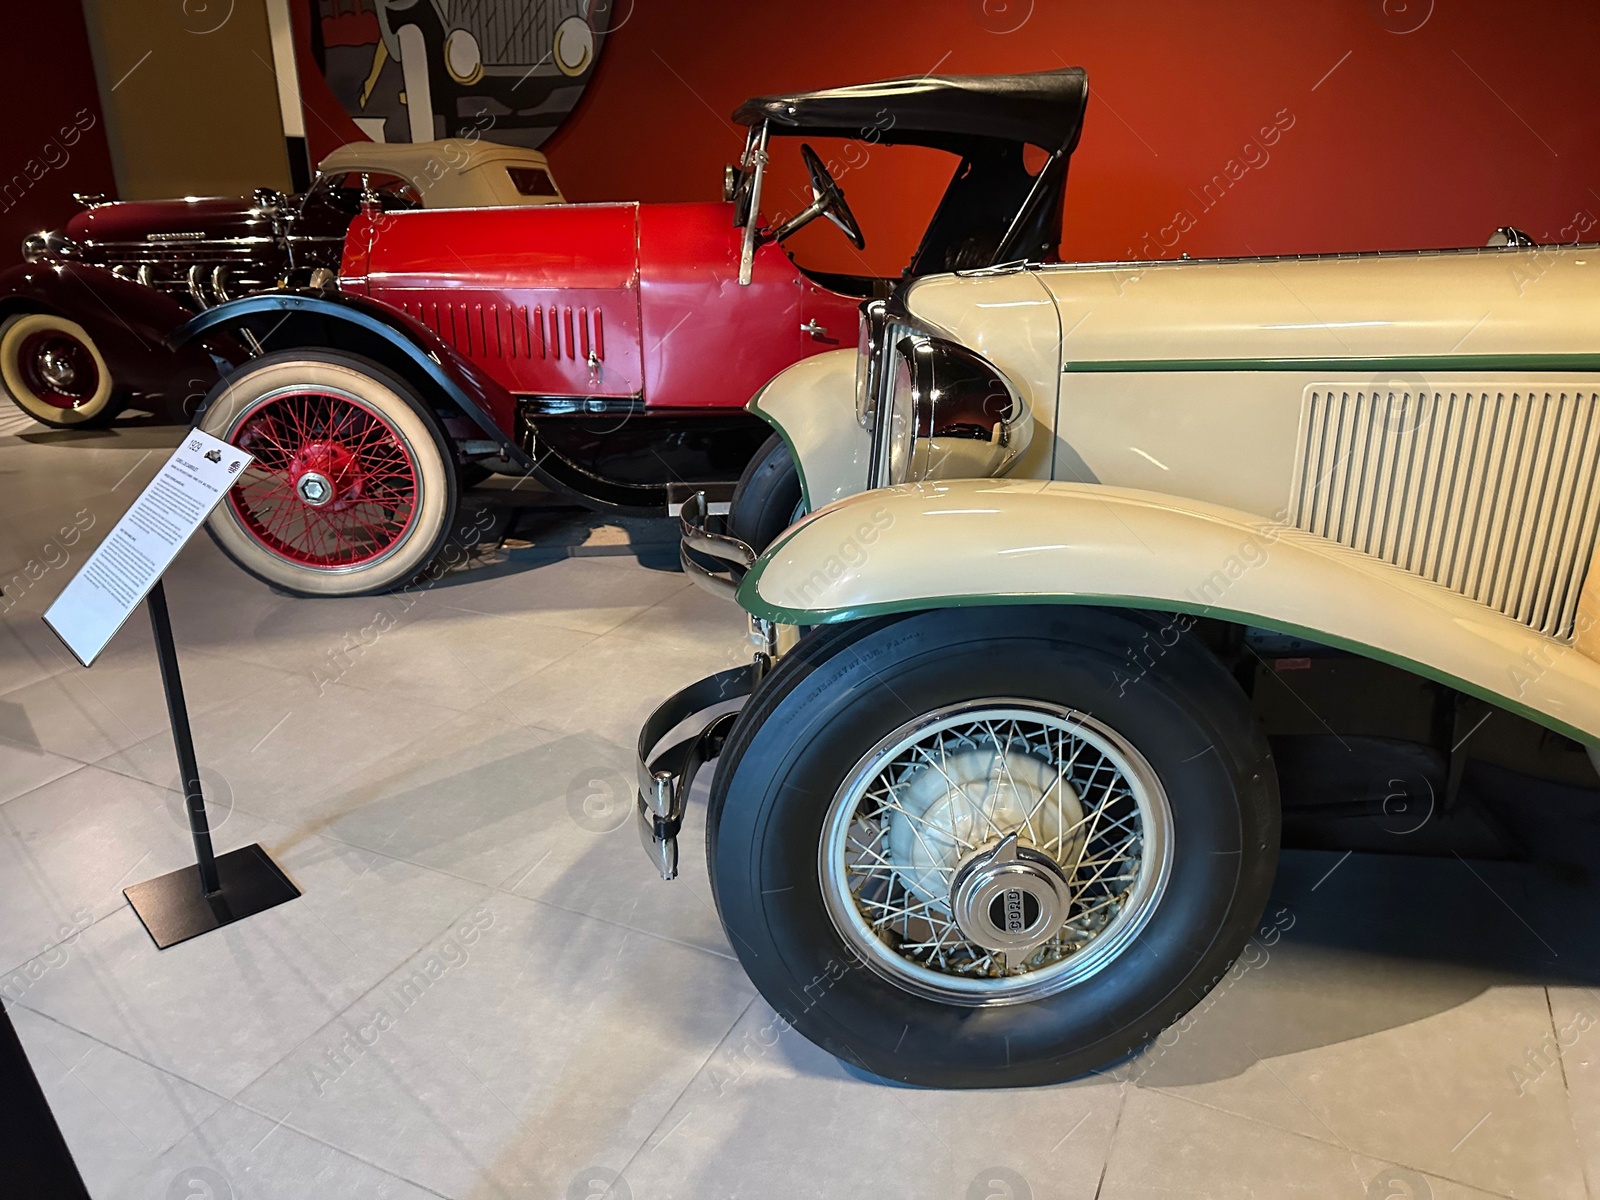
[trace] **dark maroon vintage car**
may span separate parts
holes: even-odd
[[[261,188],[252,196],[105,203],[100,197],[79,196],[84,208],[60,230],[29,235],[22,245],[24,263],[0,274],[0,382],[15,403],[37,421],[55,427],[86,427],[110,421],[129,401],[148,407],[199,400],[217,379],[212,357],[199,346],[177,353],[165,344],[170,334],[199,310],[266,289],[331,279],[338,266],[347,227],[358,212],[364,190],[384,209],[534,205],[562,202],[542,153],[463,138],[419,144],[353,143],[326,156],[309,191],[296,197]]]
[[[727,169],[721,201],[677,204],[618,203],[478,211],[371,213],[351,223],[336,288],[256,295],[198,315],[180,337],[231,332],[254,351],[207,396],[197,424],[251,451],[256,459],[207,526],[220,546],[244,569],[278,587],[303,595],[358,595],[406,585],[433,562],[449,534],[463,471],[481,467],[532,474],[552,489],[600,508],[662,514],[700,491],[724,505],[751,470],[800,494],[797,470],[766,424],[743,407],[774,374],[811,355],[855,346],[860,304],[887,295],[905,277],[1057,255],[1066,172],[1087,101],[1086,75],[1076,68],[1023,76],[919,78],[752,99],[733,114],[748,131],[740,163]],[[790,217],[768,221],[761,207],[770,154],[801,136],[926,147],[949,155],[950,179],[908,265],[893,277],[810,271],[785,251],[787,239],[820,217],[829,219],[858,250],[866,241],[828,164],[804,141],[797,148],[809,178],[809,202]],[[793,501],[762,506],[783,526],[793,514]]]

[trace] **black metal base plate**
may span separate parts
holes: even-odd
[[[296,898],[302,894],[259,844],[252,844],[216,857],[216,865],[221,888],[215,896],[203,896],[198,866],[190,866],[126,888],[124,894],[158,948],[164,949]]]

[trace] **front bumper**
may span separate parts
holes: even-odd
[[[749,696],[769,667],[770,659],[763,652],[747,665],[713,674],[672,695],[654,710],[643,726],[638,737],[636,768],[639,788],[636,812],[641,843],[664,880],[676,878],[678,859],[677,835],[681,828],[687,799],[701,764],[718,756],[741,709],[727,709],[714,716],[695,732],[656,752],[657,745],[679,726],[703,716],[707,711]]]
[[[745,573],[757,558],[755,551],[743,541],[713,530],[711,526],[711,507],[703,491],[684,500],[678,513],[681,525],[680,563],[685,574],[701,588],[732,600]]]

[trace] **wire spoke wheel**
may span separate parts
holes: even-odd
[[[404,542],[417,519],[420,487],[416,453],[404,434],[385,413],[353,394],[328,387],[283,389],[266,394],[237,421],[230,440],[256,457],[229,493],[229,507],[239,522],[262,547],[296,566],[333,572],[365,568],[388,557]]]
[[[1052,1083],[1105,1067],[1140,1047],[1193,1006],[1224,975],[1255,929],[1272,888],[1281,813],[1271,750],[1248,699],[1226,667],[1198,637],[1179,636],[1133,689],[1121,672],[1156,629],[1153,615],[1075,605],[957,605],[822,625],[785,653],[752,694],[722,748],[706,809],[710,882],[730,944],[763,997],[804,1037],[869,1073],[929,1087],[990,1087]]]
[[[1161,898],[1172,864],[1172,816],[1162,784],[1144,758],[1109,727],[1073,709],[1033,701],[989,699],[943,708],[889,733],[847,776],[824,820],[818,865],[823,896],[834,925],[871,968],[901,988],[948,1003],[976,1005],[1020,1003],[1052,994],[1100,972],[1137,937]]]

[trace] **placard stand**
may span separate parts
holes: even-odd
[[[217,857],[214,853],[163,584],[159,577],[146,595],[197,860],[196,864],[126,888],[124,894],[158,948],[163,949],[299,897],[301,893],[259,844],[252,844]]]
[[[222,501],[254,459],[250,452],[193,428],[46,610],[42,618],[82,666],[89,669],[143,599],[150,615],[197,861],[196,865],[129,887],[123,892],[158,948],[163,949],[282,903],[302,894],[258,844],[217,857],[214,853],[161,576],[185,544]]]

